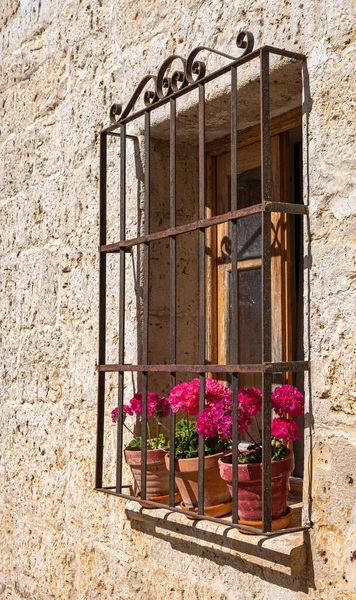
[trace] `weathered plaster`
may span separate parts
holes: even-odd
[[[2,271],[0,308],[1,330],[0,503],[1,523],[0,552],[0,596],[7,600],[40,599],[195,600],[260,600],[277,599],[353,600],[356,596],[356,499],[355,374],[355,254],[354,167],[355,141],[353,123],[355,28],[354,4],[350,1],[256,1],[121,2],[68,0],[5,0],[1,5],[0,154],[1,257]],[[312,486],[313,506],[307,569],[296,578],[221,552],[217,547],[206,548],[192,539],[172,540],[141,524],[132,527],[125,514],[125,502],[93,493],[94,476],[98,284],[98,131],[107,123],[110,103],[127,98],[144,73],[155,72],[165,56],[176,51],[185,57],[193,46],[203,42],[234,53],[234,38],[242,27],[253,31],[257,46],[266,43],[301,51],[308,56],[309,115],[303,126],[309,137],[304,179],[304,196],[310,205],[311,258],[304,261],[310,265],[310,328],[305,327],[312,363],[311,390],[312,424]],[[108,350],[114,354],[117,346],[117,269],[113,263],[108,313],[114,327]],[[114,429],[107,427],[105,463],[110,474],[115,445]],[[142,186],[142,175],[136,165],[131,171],[129,198],[137,198],[137,186]],[[135,202],[128,212],[129,232],[135,232],[143,217]],[[128,304],[130,358],[134,357],[137,334]],[[115,402],[115,381],[109,377],[108,408]],[[117,157],[112,154],[112,184],[117,186]],[[132,267],[127,267],[130,296],[135,297]],[[117,195],[113,194],[111,212],[117,214]],[[209,58],[209,69],[217,65],[220,59]],[[109,233],[115,238],[118,222]]]

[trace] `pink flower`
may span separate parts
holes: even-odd
[[[188,411],[189,416],[193,416],[197,414],[199,409],[199,391],[197,395],[193,382],[188,383],[186,382],[181,384],[176,385],[171,391],[168,400],[172,407],[173,412],[175,413],[179,411]]]
[[[232,397],[231,392],[219,401],[207,406],[200,414],[197,420],[196,428],[200,437],[214,437],[218,434],[221,439],[228,439],[232,438]],[[238,411],[238,433],[241,434],[252,424],[252,416],[245,410],[244,406],[239,404]],[[239,399],[245,397],[245,393],[250,390],[239,390]]]
[[[271,432],[272,436],[281,441],[287,442],[293,440],[293,441],[299,439],[299,431],[297,423],[293,419],[289,419],[280,417],[272,419]]]
[[[147,394],[147,418],[150,418],[156,410],[158,408],[161,406],[161,397],[156,394],[157,393],[149,392]],[[137,392],[134,396],[130,401],[130,406],[133,413],[142,413],[142,392]]]
[[[251,416],[253,416],[260,412],[262,405],[262,395],[261,390],[255,388],[251,388],[247,389],[243,388],[239,390],[238,396],[239,400],[239,405]]]
[[[131,405],[123,405],[123,415],[124,419],[127,413],[128,414],[131,416],[135,413],[133,411],[130,406]],[[112,410],[111,415],[112,423],[116,424],[118,419],[118,407],[116,407]]]
[[[183,411],[187,411],[190,416],[198,415],[199,409],[200,385],[200,380],[196,378],[191,381],[192,382],[179,384],[172,389],[168,400],[172,407],[173,412]],[[208,405],[217,403],[221,400],[231,398],[231,391],[225,386],[217,381],[210,378],[206,378],[205,387],[205,400]]]
[[[161,418],[166,417],[169,413],[169,406],[168,399],[158,396],[156,393],[148,392],[147,397],[147,418],[149,418],[156,412],[158,417]],[[123,413],[124,417],[128,414],[131,416],[137,413],[142,413],[142,392],[138,392],[130,399],[129,404],[123,405]],[[116,407],[111,414],[112,422],[117,424],[118,414],[118,408]]]
[[[111,415],[112,423],[117,423],[118,415],[118,409],[117,407],[112,410]]]
[[[168,416],[170,411],[170,405],[168,399],[169,398],[160,397],[160,399],[158,403],[157,402],[157,407],[156,409],[158,418],[163,418]]]
[[[211,406],[203,410],[197,420],[196,425],[196,430],[200,437],[204,437],[211,438],[215,437],[218,433],[218,423],[217,423],[215,407]]]
[[[292,417],[296,417],[304,413],[304,398],[298,389],[289,385],[284,385],[275,389],[271,396],[272,406],[276,413],[281,416],[285,414],[291,415]]]

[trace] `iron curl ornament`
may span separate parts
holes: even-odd
[[[238,58],[206,46],[199,46],[193,49],[186,59],[178,55],[171,55],[161,65],[156,75],[148,75],[144,77],[138,85],[129,101],[124,109],[121,104],[116,103],[111,106],[110,113],[110,120],[113,125],[117,124],[128,116],[139,98],[149,83],[153,83],[153,89],[146,89],[143,95],[144,106],[148,107],[168,97],[182,89],[204,78],[206,73],[206,66],[205,62],[196,59],[199,53],[204,50],[234,61],[252,52],[254,45],[254,38],[252,33],[248,31],[242,31],[237,35],[236,42],[237,48],[244,50]],[[167,76],[167,72],[171,64],[176,61],[181,61],[181,68],[174,71],[171,75]]]

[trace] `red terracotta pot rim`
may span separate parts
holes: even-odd
[[[167,454],[168,450],[167,449],[159,448],[157,449],[147,449],[147,453],[151,453],[155,452],[158,453],[162,453]],[[125,447],[124,451],[127,452],[142,452],[142,450],[140,449],[133,449],[129,447]]]
[[[223,463],[225,465],[231,465],[232,467],[232,452],[227,453],[229,454],[224,454],[219,460],[219,462]],[[286,462],[290,460],[290,459],[293,455],[293,454],[289,449],[289,451],[288,455],[284,456],[283,458],[271,461],[272,463],[279,464],[283,462],[284,461]],[[238,464],[238,468],[250,467],[254,467],[258,468],[261,467],[262,463],[263,462],[258,462],[260,463],[240,463]]]
[[[176,471],[198,471],[198,465],[199,457],[193,458],[181,458],[175,459]],[[219,460],[225,456],[226,452],[220,452],[213,455],[205,456],[204,459],[204,469],[215,468],[218,464]],[[170,458],[168,452],[165,457],[166,467],[169,468]]]
[[[262,463],[246,463],[244,464],[238,464],[238,472],[239,480],[244,481],[258,480],[261,479],[262,473]],[[292,472],[294,467],[294,454],[290,450],[288,455],[280,459],[271,462],[272,468],[272,477],[277,477],[281,475],[286,471]],[[232,463],[231,461],[232,453],[230,453],[219,460],[220,475],[227,481],[232,481]]]
[[[164,462],[164,459],[168,451],[161,449],[147,449],[147,463],[150,464],[160,463]],[[127,463],[130,464],[131,462],[137,464],[141,463],[141,459],[142,451],[140,450],[125,448],[124,451],[125,458]]]

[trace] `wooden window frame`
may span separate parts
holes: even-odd
[[[271,235],[272,248],[271,267],[272,289],[272,360],[279,362],[292,361],[292,288],[291,231],[289,215],[281,213],[273,213]],[[225,363],[226,359],[219,350],[218,338],[223,334],[222,313],[224,309],[219,304],[219,287],[223,285],[222,276],[223,268],[218,268],[216,259],[218,246],[222,236],[227,234],[228,223],[224,223],[208,230],[206,239],[207,299],[207,359],[213,364]],[[301,125],[302,119],[301,106],[271,120],[271,157],[273,202],[290,202],[290,164],[288,131]],[[206,216],[211,217],[229,210],[229,206],[221,206],[222,198],[228,199],[227,190],[218,189],[227,184],[226,176],[231,176],[230,135],[207,145],[207,197]],[[239,149],[237,173],[240,174],[261,165],[260,138],[260,126],[254,126],[237,133]],[[237,270],[261,268],[261,259],[252,259],[237,262]],[[292,383],[292,373],[282,373],[283,383]],[[219,170],[222,176],[218,177]]]

